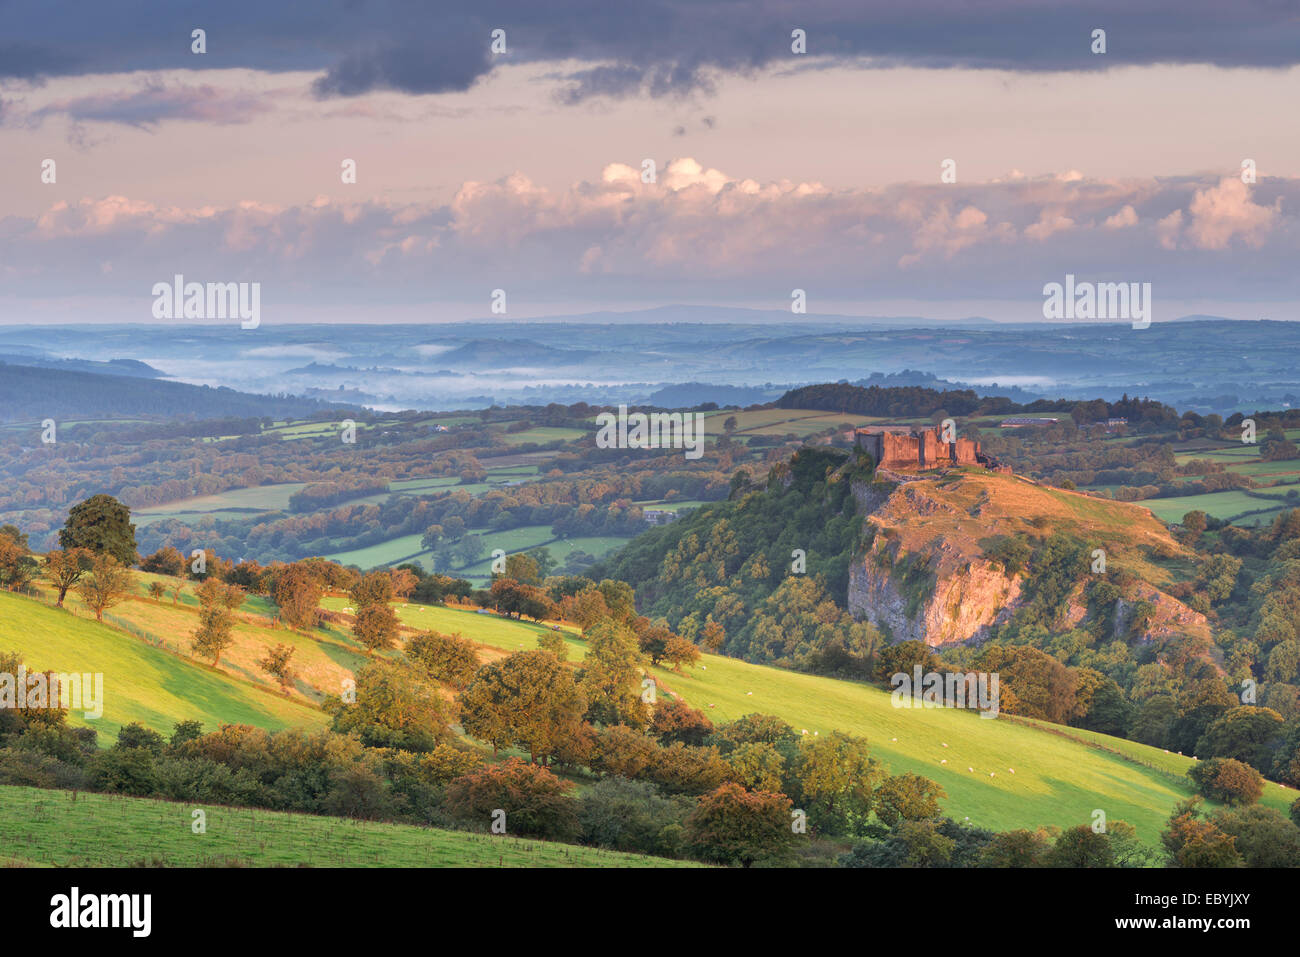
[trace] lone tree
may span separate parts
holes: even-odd
[[[81,580],[91,563],[91,554],[87,549],[73,548],[66,550],[52,550],[45,556],[46,573],[57,591],[56,607],[62,607],[68,591]]]
[[[278,644],[273,648],[267,647],[266,656],[257,662],[258,666],[276,679],[283,691],[287,694],[292,685],[295,675],[290,666],[290,661],[297,648],[283,644]]]
[[[130,574],[112,555],[102,554],[94,558],[90,576],[82,581],[78,587],[78,593],[87,606],[95,612],[97,621],[102,622],[102,615],[105,610],[120,603],[130,591]]]
[[[701,654],[697,646],[683,637],[674,634],[666,641],[663,656],[664,660],[671,664],[675,672],[680,672],[683,664],[693,667],[700,660]]]
[[[387,603],[372,603],[358,609],[356,613],[353,628],[353,635],[367,650],[368,654],[373,655],[375,651],[394,647],[400,628],[400,623],[393,609]]]
[[[201,604],[199,614],[199,628],[192,634],[192,647],[195,653],[212,659],[213,667],[217,666],[222,652],[234,642],[233,632],[234,614],[221,600],[221,596],[214,590],[199,589],[199,596]]]
[[[137,550],[134,525],[130,521],[130,509],[110,495],[97,494],[72,507],[65,526],[59,533],[60,546],[65,549],[84,548],[98,555],[111,555],[122,566],[129,567],[137,561]]]

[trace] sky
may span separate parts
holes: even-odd
[[[259,282],[263,321],[451,321],[488,316],[494,290],[503,290],[509,319],[688,303],[782,309],[803,289],[809,314],[979,316],[1016,322],[1042,319],[1043,285],[1066,279],[1151,284],[1155,322],[1197,312],[1239,318],[1297,319],[1300,127],[1289,119],[1300,96],[1300,13],[1295,3],[1049,3],[1026,0],[877,2],[479,2],[466,5],[342,0],[300,5],[25,2],[0,1],[0,323],[150,321],[156,282]]]

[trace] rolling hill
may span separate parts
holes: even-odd
[[[74,711],[70,723],[96,728],[102,744],[112,744],[122,726],[134,721],[167,733],[178,720],[200,719],[210,731],[223,723],[245,723],[274,730],[291,727],[322,727],[329,722],[324,713],[305,704],[289,700],[264,687],[238,679],[159,648],[139,638],[98,623],[7,592],[0,592],[0,649],[19,652],[28,668],[104,675],[104,715],[99,720],[87,720]]]
[[[204,805],[206,832],[197,836],[191,829],[193,805],[143,798],[0,785],[0,866],[58,866],[91,867],[139,865],[153,867],[271,866],[362,867],[699,867],[691,862],[607,851],[574,845],[464,832],[282,812]]]
[[[947,815],[995,830],[1089,822],[1095,809],[1136,826],[1143,842],[1155,844],[1173,806],[1193,792],[1184,774],[1194,759],[1105,735],[1003,716],[990,721],[964,710],[895,708],[888,692],[868,684],[809,675],[705,653],[697,667],[680,673],[664,668],[653,669],[662,693],[679,697],[720,724],[756,711],[771,714],[812,735],[843,731],[868,738],[873,755],[896,774],[910,770],[938,782],[945,790]],[[103,672],[106,678],[105,718],[95,723],[106,745],[129,720],[166,730],[185,717],[201,719],[210,728],[224,722],[243,722],[271,729],[295,726],[320,727],[328,721],[321,711],[275,693],[268,684],[226,675],[226,661],[218,671],[128,634],[17,595],[0,592],[0,648],[20,651],[31,666]],[[450,607],[397,604],[398,617],[411,629],[463,634],[481,645],[486,659],[537,646],[537,638],[551,626]],[[1261,803],[1285,812],[1296,793],[1270,782]],[[562,626],[572,661],[583,658],[586,646],[575,628]],[[240,613],[255,618],[260,600],[253,599]],[[343,608],[345,598],[326,598],[325,607]],[[169,615],[179,613],[166,604],[158,607]],[[240,642],[261,641],[244,633]]]
[[[1194,759],[1107,735],[1016,718],[982,719],[967,710],[894,708],[889,692],[868,684],[803,674],[706,653],[696,668],[680,673],[662,667],[651,670],[664,689],[705,713],[717,725],[757,711],[778,716],[800,731],[822,734],[837,730],[867,737],[873,754],[896,774],[910,771],[937,781],[949,795],[943,803],[947,814],[981,826],[1002,830],[1043,825],[1071,826],[1091,821],[1092,812],[1100,807],[1110,819],[1131,822],[1147,844],[1155,844],[1175,804],[1193,793],[1185,774]],[[410,604],[397,610],[403,622],[417,628],[460,633],[487,647],[509,652],[534,648],[546,626],[471,611]],[[1261,803],[1285,812],[1297,793],[1270,781]],[[586,646],[574,630],[565,630],[570,660],[581,660]]]

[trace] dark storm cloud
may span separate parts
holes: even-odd
[[[39,121],[56,114],[66,115],[74,121],[92,121],[122,124],[147,130],[165,120],[187,120],[224,124],[248,122],[254,114],[266,111],[270,106],[254,95],[228,92],[207,86],[167,88],[157,83],[152,83],[140,90],[129,93],[106,93],[55,102],[30,114],[30,121]]]
[[[1010,69],[1020,71],[1086,70],[1128,64],[1205,63],[1229,67],[1284,67],[1300,62],[1300,4],[1291,0],[1160,0],[1136,6],[1127,0],[1063,3],[1056,0],[911,0],[907,3],[852,0],[773,0],[745,3],[716,0],[546,0],[478,0],[449,15],[446,4],[396,0],[321,0],[309,5],[278,5],[241,0],[183,6],[167,0],[146,0],[130,5],[86,4],[77,0],[0,0],[5,42],[0,44],[0,77],[35,79],[53,75],[177,68],[248,67],[270,71],[321,70],[316,92],[324,96],[357,94],[380,88],[422,93],[465,90],[500,61],[487,53],[491,30],[506,29],[510,62],[576,60],[591,64],[571,74],[559,96],[571,102],[595,96],[671,96],[708,87],[712,73],[749,71],[772,64],[800,62],[790,52],[791,29],[807,30],[808,54],[866,64]],[[196,26],[207,30],[208,54],[190,54],[190,33]],[[1095,27],[1107,30],[1107,54],[1093,55],[1089,35]]]

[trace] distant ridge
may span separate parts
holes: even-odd
[[[98,373],[0,362],[0,422],[21,422],[55,418],[85,418],[89,409],[101,417],[214,418],[232,416],[302,417],[338,406],[315,399],[242,393],[226,387],[213,388],[130,375]]]

